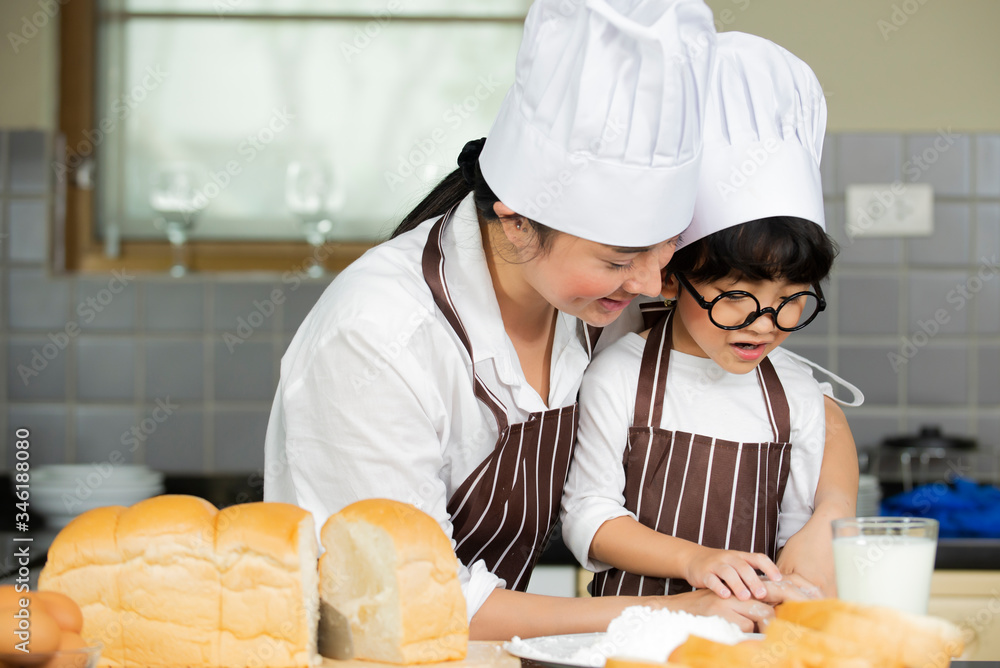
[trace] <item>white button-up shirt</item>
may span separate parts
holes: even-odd
[[[311,511],[319,529],[330,515],[358,499],[380,497],[412,503],[434,517],[450,539],[454,535],[446,503],[473,470],[491,453],[499,435],[494,417],[473,393],[473,370],[466,350],[435,305],[421,270],[422,252],[433,221],[427,221],[417,229],[375,247],[337,276],[305,319],[281,361],[281,375],[266,434],[265,500],[293,503]],[[445,282],[472,344],[476,374],[507,408],[510,424],[525,421],[530,413],[573,404],[589,359],[578,333],[578,319],[562,313],[558,314],[550,372],[550,393],[547,406],[524,377],[515,349],[505,331],[486,261],[474,206],[470,195],[460,205],[444,232]],[[504,584],[480,562],[459,567],[470,619],[496,586]]]

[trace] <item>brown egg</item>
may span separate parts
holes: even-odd
[[[61,632],[57,623],[45,610],[41,605],[33,604],[24,609],[19,606],[5,606],[0,609],[0,661],[17,665],[28,666],[42,663],[51,658],[50,654],[58,648]],[[16,647],[26,641],[28,652],[23,652]],[[27,617],[23,616],[26,609]],[[23,637],[18,634],[25,633]]]
[[[58,649],[59,653],[42,666],[41,668],[86,668],[88,658],[86,653],[72,650],[80,650],[88,647],[87,643],[79,634],[67,631],[63,631],[61,635],[60,641]]]
[[[78,604],[68,596],[60,592],[52,591],[38,591],[33,593],[33,600],[37,601],[43,605],[47,613],[55,619],[61,630],[80,634],[83,624],[83,618],[81,610]]]

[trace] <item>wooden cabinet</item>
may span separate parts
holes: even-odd
[[[965,571],[937,570],[932,578],[929,614],[945,618],[959,626],[964,632],[966,647],[963,659],[983,661],[1000,661],[1000,571]]]

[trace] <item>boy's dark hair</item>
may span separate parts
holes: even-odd
[[[777,216],[752,221],[727,228],[698,240],[676,252],[667,267],[669,273],[677,272],[696,282],[710,282],[729,277],[754,281],[783,279],[796,284],[817,284],[828,276],[838,250],[834,241],[816,224],[807,220],[790,216]]]

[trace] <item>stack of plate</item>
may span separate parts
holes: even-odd
[[[39,466],[32,470],[30,482],[30,502],[32,507],[44,516],[49,527],[62,528],[75,516],[94,508],[112,505],[128,506],[141,500],[164,493],[163,474],[140,465],[114,465],[106,462],[97,464]]]
[[[862,474],[859,477],[859,487],[856,513],[858,517],[870,517],[879,515],[881,492],[877,476]]]

